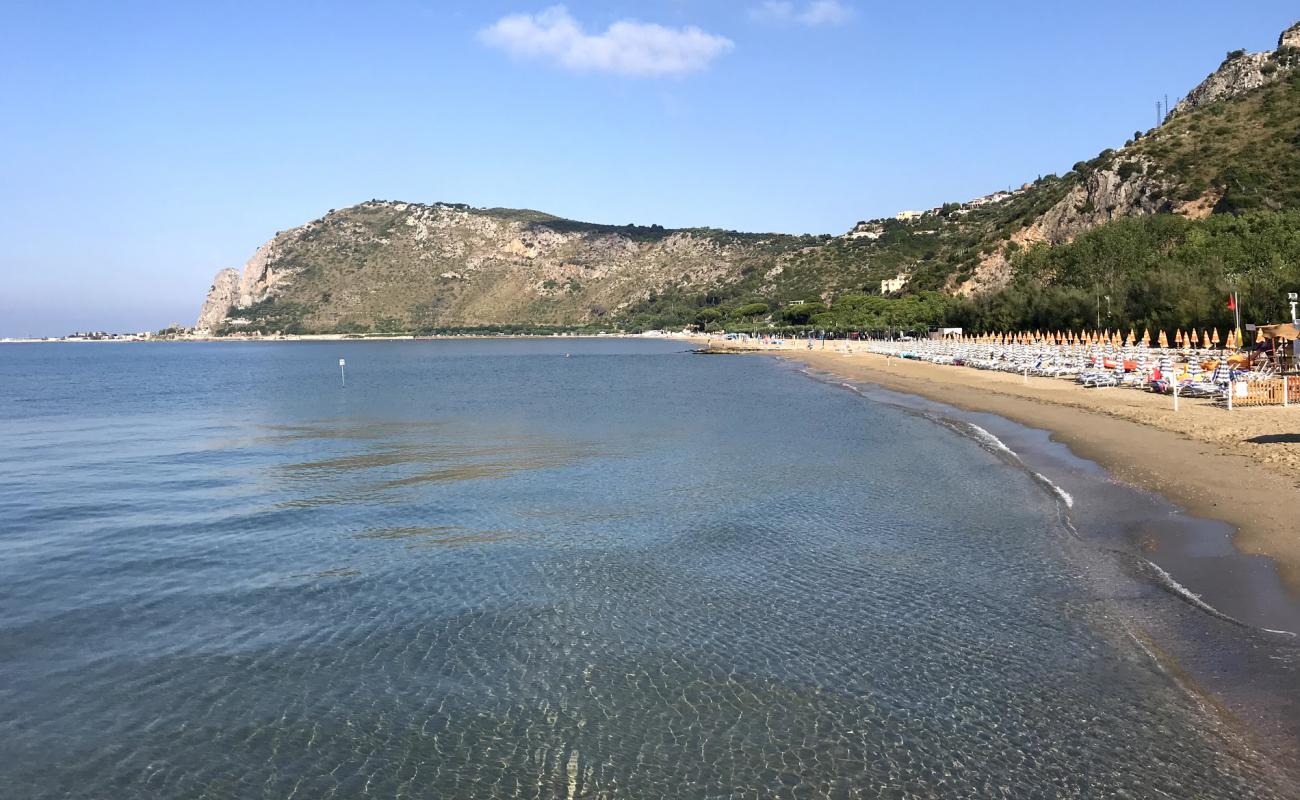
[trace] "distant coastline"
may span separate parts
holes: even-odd
[[[59,337],[35,338],[0,338],[0,344],[57,344],[150,343],[259,343],[342,341],[393,341],[491,339],[605,339],[612,338],[678,340],[685,342],[698,341],[696,336],[678,333],[555,333],[547,334],[470,332],[464,333],[430,334],[300,334],[273,336],[205,336],[147,337],[123,335],[106,338]]]

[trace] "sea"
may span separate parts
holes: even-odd
[[[1003,440],[764,357],[697,356],[676,340],[569,339],[0,345],[0,796],[8,798],[434,798],[1297,797],[1297,787],[1234,717],[1196,685],[1153,630],[1187,631],[1160,614],[1206,620],[1226,648],[1251,646],[1245,629],[1194,607],[1085,533],[1074,497],[1009,455]]]

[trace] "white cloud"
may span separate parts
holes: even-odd
[[[727,38],[705,32],[696,27],[674,28],[628,20],[617,21],[601,34],[588,34],[563,6],[554,6],[536,14],[511,14],[479,32],[479,41],[521,57],[549,61],[574,71],[604,72],[628,76],[649,77],[681,75],[702,70],[716,58],[734,48],[734,43]]]
[[[751,16],[761,21],[776,23],[789,23],[812,27],[844,24],[854,16],[853,8],[837,0],[816,0],[800,5],[788,0],[766,0],[762,4],[751,9]]]

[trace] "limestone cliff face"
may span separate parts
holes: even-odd
[[[1054,245],[1069,242],[1081,233],[1121,217],[1151,214],[1169,210],[1166,185],[1152,176],[1156,166],[1147,159],[1127,159],[1090,174],[1061,200],[1025,230],[1020,238],[1027,243],[1044,241]]]
[[[1272,62],[1272,53],[1242,54],[1227,60],[1217,69],[1175,106],[1173,113],[1181,113],[1193,108],[1200,107],[1224,98],[1239,95],[1260,87],[1273,80],[1265,72],[1265,67]]]
[[[226,318],[231,308],[238,304],[240,276],[236,269],[226,268],[219,271],[215,277],[200,311],[195,328],[202,332],[211,332]]]
[[[526,324],[579,325],[618,311],[669,287],[713,287],[735,279],[749,263],[770,264],[780,247],[760,236],[708,231],[590,225],[523,211],[373,201],[339,211],[276,236],[253,253],[233,291],[231,275],[223,271],[206,300],[199,327],[213,329],[230,319],[244,326],[245,310],[258,305],[248,329],[334,331]],[[774,236],[773,241],[799,238]],[[274,299],[273,308],[260,304]]]
[[[1300,23],[1296,23],[1281,34],[1279,38],[1278,52],[1280,53],[1289,49],[1300,49]]]
[[[239,285],[237,306],[242,308],[266,298],[276,284],[283,276],[272,266],[275,259],[277,243],[285,234],[278,234],[275,238],[259,247],[245,265]]]
[[[1173,113],[1178,114],[1226,98],[1240,95],[1273,82],[1297,65],[1300,46],[1300,22],[1280,34],[1278,49],[1273,52],[1255,53],[1249,54],[1239,51],[1229,55],[1216,71],[1210,75],[1175,106]]]
[[[1140,157],[1125,157],[1121,155],[1113,164],[1089,173],[1059,201],[1031,223],[1011,235],[1010,242],[1022,247],[1043,243],[1054,245],[1067,243],[1086,231],[1122,217],[1138,216],[1174,210],[1167,198],[1170,189],[1162,179],[1156,177],[1156,165],[1148,159]],[[957,294],[967,296],[995,291],[1004,287],[1011,279],[1013,272],[1006,245],[982,259],[968,281],[948,288]]]

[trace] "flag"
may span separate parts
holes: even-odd
[[[1230,295],[1228,301],[1228,310],[1232,311],[1236,311],[1237,307],[1235,293]]]

